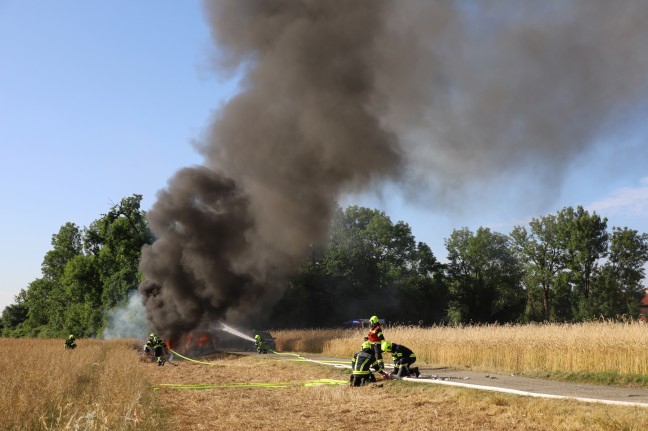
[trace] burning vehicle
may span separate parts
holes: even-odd
[[[255,351],[255,336],[258,335],[264,340],[267,348],[271,350],[276,350],[276,342],[274,337],[268,331],[250,330],[239,331],[225,324],[220,323],[216,324],[206,325],[187,333],[178,335],[171,337],[168,343],[170,348],[184,355],[193,356],[204,356],[219,352],[248,352]]]

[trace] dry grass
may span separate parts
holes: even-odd
[[[348,371],[304,362],[288,361],[289,355],[217,356],[200,359],[211,362],[212,366],[178,360],[163,367],[140,361],[133,341],[80,340],[76,351],[64,351],[63,340],[0,339],[0,377],[1,430],[247,430],[345,430],[361,427],[388,429],[461,431],[478,430],[546,430],[631,431],[643,429],[648,422],[648,409],[580,403],[566,400],[544,400],[399,381],[391,381],[360,388],[344,386],[303,387],[303,381],[329,378],[346,380]],[[388,339],[413,347],[423,363],[519,369],[529,367],[579,370],[599,366],[641,372],[647,328],[641,325],[592,324],[588,325],[542,325],[522,327],[489,326],[468,328],[384,328]],[[314,331],[276,331],[279,350],[285,350],[290,345],[299,350],[347,358],[358,349],[365,331]],[[283,388],[231,387],[243,383],[280,383],[289,385]],[[210,384],[212,389],[171,389],[163,384]]]
[[[386,327],[383,331],[388,340],[405,345],[415,351],[419,362],[444,366],[459,366],[483,369],[517,372],[540,372],[589,373],[612,372],[621,374],[648,375],[648,356],[645,351],[648,344],[648,327],[643,323],[587,323],[583,324],[556,324],[448,327],[417,328],[407,327]],[[339,357],[351,357],[359,348],[364,332],[339,330],[339,334],[311,349],[302,350]],[[283,339],[298,339],[310,336],[308,331],[281,331],[273,333],[280,346]]]
[[[384,383],[358,388],[338,386],[267,388],[236,388],[228,387],[200,390],[179,390],[162,388],[156,391],[166,408],[172,412],[176,422],[171,428],[181,430],[327,430],[378,429],[464,431],[476,430],[505,431],[523,430],[608,431],[618,430],[639,431],[648,423],[648,409],[595,405],[563,400],[543,400],[398,381],[389,381]],[[148,367],[150,378],[160,384],[187,384],[224,385],[236,383],[297,383],[307,380],[325,378],[346,379],[349,375],[336,368],[300,362],[281,361],[274,355],[262,356],[211,358],[215,366],[208,366],[182,361],[177,367]]]
[[[325,347],[329,341],[337,339],[361,340],[366,334],[357,330],[345,329],[302,329],[298,330],[291,330],[273,331],[271,332],[276,341],[278,350],[283,351],[318,353],[323,353]],[[355,353],[356,349],[351,354]]]
[[[62,340],[24,339],[0,339],[0,373],[2,383],[0,387],[0,430],[102,430],[155,429],[162,423],[162,417],[150,395],[149,385],[141,371],[142,364],[138,361],[131,341],[125,340],[113,341],[77,340],[79,347],[72,351],[64,349]]]

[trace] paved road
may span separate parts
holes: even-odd
[[[420,367],[424,376],[431,377],[435,383],[469,387],[480,386],[474,389],[490,390],[515,393],[519,390],[520,395],[533,396],[543,396],[547,398],[575,398],[591,402],[604,402],[608,404],[633,405],[648,407],[648,389],[565,382],[556,381],[538,378],[533,378],[517,375],[456,370],[445,368]]]
[[[648,408],[648,388],[637,388],[563,382],[537,378],[532,378],[518,375],[469,371],[446,368],[436,368],[424,365],[419,367],[424,378],[420,379],[405,379],[409,381],[419,381],[423,383],[465,387],[473,389],[512,393],[524,396],[534,396],[548,398],[572,398],[587,402],[599,402],[608,404],[629,405],[634,405]],[[329,365],[334,365],[334,363],[325,361],[345,361],[338,358],[328,358],[317,355],[304,354],[304,358]]]

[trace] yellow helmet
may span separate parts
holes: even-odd
[[[370,324],[375,324],[379,322],[379,321],[378,317],[374,315],[375,316],[371,316],[369,320],[370,322]]]
[[[384,352],[391,352],[392,348],[392,343],[388,341],[384,340],[381,343],[381,350]]]
[[[256,336],[255,334],[255,339],[258,339],[256,340],[261,339],[260,335],[258,333]]]
[[[74,339],[74,337],[71,333],[68,338],[69,339]]]
[[[362,349],[371,349],[372,347],[372,343],[368,341],[366,341],[362,343]]]

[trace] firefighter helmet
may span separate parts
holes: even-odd
[[[256,336],[255,334],[255,339],[258,340],[262,339],[261,338],[259,334],[257,334]]]
[[[70,334],[68,338],[69,339],[74,339],[74,335]]]
[[[384,340],[381,343],[381,350],[384,352],[391,352],[392,348],[392,343],[388,341]]]
[[[149,338],[155,338],[156,337],[155,333],[151,333],[149,336]]]
[[[368,341],[366,341],[362,343],[362,349],[371,349],[372,347],[372,343]]]
[[[371,316],[369,320],[370,324],[377,324],[379,321],[378,317],[374,315],[375,316]]]

